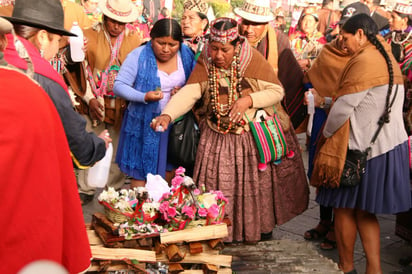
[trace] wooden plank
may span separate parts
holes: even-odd
[[[92,257],[98,259],[121,260],[125,258],[130,259],[135,259],[141,262],[156,262],[156,256],[154,251],[136,249],[114,248],[107,248],[100,246],[91,246]]]
[[[208,253],[204,253],[194,254],[186,253],[183,259],[184,260],[179,261],[179,263],[185,263],[206,264],[212,264],[220,266],[230,267],[232,262],[232,256],[228,255],[217,255]],[[169,262],[167,256],[163,253],[161,254],[156,255],[156,261],[160,262],[167,263]]]
[[[90,245],[103,245],[103,243],[96,233],[94,232],[96,231],[88,229],[87,232],[88,237]]]
[[[102,273],[100,272],[103,268],[106,274],[108,272],[106,271],[126,270],[130,268],[130,266],[126,263],[122,261],[108,261],[109,264],[106,263],[100,264],[100,261],[92,261],[91,265],[87,271],[87,273],[92,272],[97,272]],[[144,263],[140,263],[136,265],[135,266],[134,264],[135,268],[133,273],[148,273],[144,270],[146,269],[146,264]]]
[[[178,231],[161,233],[160,235],[161,243],[164,244],[183,242],[192,242],[197,241],[224,238],[228,236],[227,224],[223,223],[222,224],[186,229]]]
[[[202,270],[184,270],[184,271],[179,274],[204,274],[204,271]],[[217,273],[218,274],[231,274],[233,273],[231,268],[220,268]]]

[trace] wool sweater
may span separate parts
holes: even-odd
[[[330,137],[350,118],[350,128],[349,149],[354,149],[365,150],[370,144],[372,138],[378,127],[378,121],[384,110],[385,106],[385,100],[387,93],[388,85],[381,85],[356,93],[349,94],[338,97],[330,111],[323,133],[325,137]],[[406,141],[408,137],[403,124],[402,107],[404,99],[404,85],[398,85],[398,91],[390,115],[390,122],[384,125],[375,142],[371,147],[371,152],[368,158],[372,158],[388,152],[396,146]],[[391,100],[392,100],[396,90],[396,85],[394,85]]]

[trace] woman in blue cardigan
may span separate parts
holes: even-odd
[[[132,177],[131,187],[144,186],[147,173],[158,174],[165,177],[167,166],[167,154],[168,132],[154,131],[149,127],[153,118],[157,117],[176,90],[185,84],[190,74],[194,64],[194,57],[192,51],[186,46],[182,44],[182,34],[180,24],[174,19],[163,19],[156,22],[150,33],[151,41],[131,52],[122,65],[114,85],[114,93],[130,102],[123,119],[116,159],[121,171]]]

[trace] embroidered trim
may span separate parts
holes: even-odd
[[[106,3],[106,8],[112,13],[118,16],[126,17],[130,15],[132,11],[132,9],[128,10],[130,11],[124,12],[118,11],[113,8],[112,9],[112,5],[111,7],[108,0]]]

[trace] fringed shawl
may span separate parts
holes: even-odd
[[[349,94],[360,92],[376,86],[384,85],[389,83],[389,77],[388,68],[385,59],[372,43],[367,41],[352,57],[348,62],[340,78],[337,94],[338,97]],[[314,186],[327,186],[333,188],[339,187],[349,142],[350,128],[349,118],[331,137],[326,139],[317,154],[314,164],[314,168],[310,183]],[[394,84],[403,84],[402,74],[399,67],[391,52],[388,44],[378,35],[378,38],[390,57],[392,62],[394,77]]]
[[[307,76],[309,80],[320,96],[325,97],[335,97],[338,87],[338,83],[339,77],[343,70],[345,66],[351,57],[350,53],[346,51],[339,48],[337,38],[330,43],[326,44],[322,49],[319,55],[315,60],[311,67],[307,72]]]
[[[160,114],[159,102],[151,102],[145,104],[134,102],[130,102],[128,108],[128,120],[124,121],[123,130],[130,137],[135,138],[136,142],[129,142],[129,146],[123,148],[124,155],[129,155],[133,158],[125,157],[122,160],[122,164],[126,164],[145,177],[148,173],[157,174],[157,168],[159,149],[160,133],[153,131],[150,126],[151,120]],[[156,59],[150,41],[144,47],[136,63],[138,67],[134,88],[139,91],[144,92],[153,91],[161,87],[160,79],[157,72],[158,70]],[[181,46],[180,53],[185,73],[186,80],[188,79],[193,67],[193,53],[187,46],[182,44]]]

